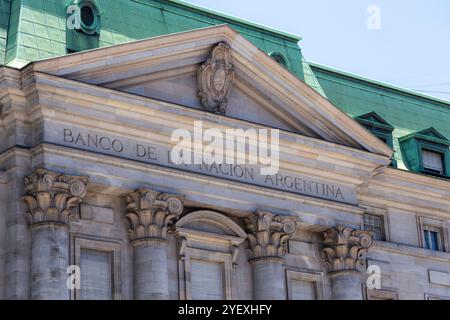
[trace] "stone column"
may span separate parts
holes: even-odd
[[[246,220],[250,250],[250,262],[253,268],[253,285],[254,299],[259,300],[284,300],[287,298],[286,291],[285,276],[283,268],[283,257],[286,251],[286,247],[288,239],[296,230],[296,223],[294,219],[289,217],[276,216],[267,212],[257,211],[254,215]]]
[[[71,211],[82,199],[86,192],[87,178],[59,174],[42,169],[38,169],[30,176],[25,178],[25,185],[26,195],[23,199],[27,205],[30,219],[31,237],[31,263],[30,298],[40,300],[70,300],[70,294],[67,284],[68,275],[67,270],[69,263],[69,229],[68,222]]]
[[[343,226],[338,226],[323,233],[323,241],[324,247],[322,250],[322,254],[328,269],[332,287],[332,298],[335,300],[363,300],[362,286],[364,277],[363,274],[366,265],[365,256],[366,252],[373,242],[371,232],[358,230]]]
[[[167,253],[167,234],[168,228],[172,223],[183,211],[183,207],[182,198],[177,196],[165,194],[143,189],[139,189],[126,197],[127,207],[127,217],[130,223],[130,227],[128,231],[130,240],[134,248],[134,285],[135,299],[142,300],[160,300],[169,299],[169,287]]]

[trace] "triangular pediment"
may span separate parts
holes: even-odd
[[[385,131],[392,132],[395,128],[389,123],[376,113],[374,112],[369,112],[371,113],[364,114],[357,117],[355,119],[363,125],[367,127],[374,127],[385,130]]]
[[[198,69],[211,57],[211,53],[221,42],[229,46],[234,79],[232,87],[227,98],[227,105],[223,115],[244,120],[259,125],[277,128],[338,144],[363,150],[390,157],[393,151],[326,99],[275,61],[230,27],[223,25],[143,40],[121,45],[89,51],[37,62],[32,65],[33,70],[65,78],[193,108],[204,109],[199,97]]]
[[[432,138],[439,139],[444,141],[448,141],[448,140],[445,136],[438,132],[435,128],[431,127],[431,128],[426,129],[419,132],[417,133],[423,136],[431,137]]]

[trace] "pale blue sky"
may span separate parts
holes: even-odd
[[[423,93],[450,100],[450,0],[278,0],[188,0],[188,2],[289,32],[304,37],[300,43],[304,56],[309,60],[374,79],[386,82],[406,88],[432,92]],[[371,5],[377,5],[381,11],[381,30],[371,30],[367,28],[367,8]]]

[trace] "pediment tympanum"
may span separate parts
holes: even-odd
[[[323,97],[239,34],[226,25],[207,28],[154,38],[37,62],[29,68],[35,71],[129,93],[174,104],[208,111],[266,126],[272,127],[390,157],[393,151]]]

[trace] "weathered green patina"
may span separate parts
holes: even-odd
[[[393,165],[401,169],[420,172],[420,154],[410,150],[419,150],[419,145],[412,145],[419,139],[408,139],[404,138],[432,127],[444,138],[450,138],[450,102],[434,98],[312,63],[307,62],[303,57],[298,42],[302,39],[294,35],[176,0],[0,0],[0,63],[11,67],[20,68],[33,61],[64,55],[73,52],[115,45],[147,38],[222,24],[228,24],[265,52],[281,54],[288,70],[305,82],[342,110],[359,121],[375,134],[392,146],[396,152]],[[67,6],[81,1],[91,1],[98,8],[99,22],[98,32],[91,35],[67,28]],[[450,166],[450,152],[448,146],[444,146],[445,166]],[[382,130],[383,120],[394,128],[392,132]],[[380,119],[371,123],[367,115],[374,115]],[[447,177],[450,173],[450,169],[446,169]]]
[[[404,89],[396,87],[313,63],[309,64],[327,98],[347,114],[355,118],[373,111],[395,128],[392,133],[395,153],[395,159],[399,168],[419,171],[419,167],[411,164],[415,161],[420,164],[420,156],[415,154],[415,159],[411,160],[412,155],[406,160],[405,148],[401,143],[402,138],[432,127],[444,137],[450,137],[450,103],[440,99],[430,97]],[[447,148],[447,157],[444,162],[448,163],[450,155]]]
[[[11,5],[11,15],[6,10],[1,21],[9,22],[9,29],[6,43],[0,42],[0,54],[5,57],[1,61],[6,65],[14,67],[22,67],[29,62],[67,54],[69,52],[78,51],[114,45],[141,39],[206,27],[221,24],[228,24],[266,53],[279,52],[286,58],[288,69],[303,80],[302,57],[298,42],[301,38],[290,34],[221,14],[179,1],[135,0],[93,0],[100,12],[101,21],[100,32],[99,36],[89,37],[79,32],[67,30],[67,7],[75,1],[67,0],[0,0],[2,12]],[[0,30],[7,30],[2,25]]]

